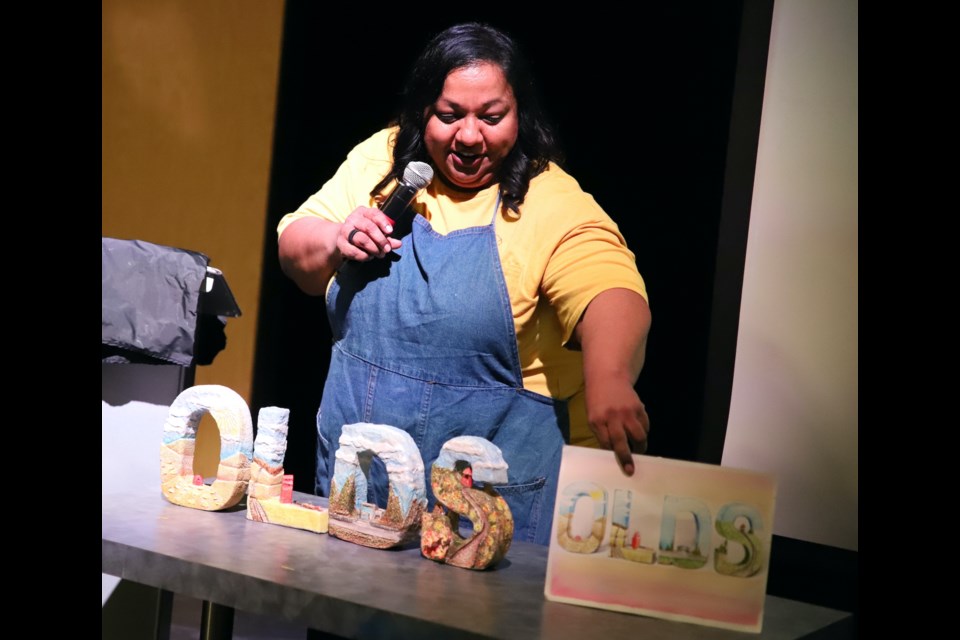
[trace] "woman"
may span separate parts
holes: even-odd
[[[516,538],[545,544],[549,537],[561,449],[565,441],[611,447],[627,475],[633,472],[631,449],[644,451],[649,420],[633,386],[641,368],[650,320],[643,282],[615,224],[555,161],[559,157],[552,134],[539,108],[525,63],[510,37],[486,25],[464,23],[437,35],[413,66],[397,126],[379,132],[355,148],[330,182],[279,225],[281,267],[307,294],[326,294],[335,343],[319,415],[318,491],[327,494],[341,425],[362,421],[395,425],[410,433],[421,449],[427,474],[443,443],[456,435],[479,435],[499,446],[509,466],[511,485],[497,488],[509,503],[516,523]],[[411,160],[430,162],[437,176],[410,206],[418,214],[402,238],[394,237],[391,221],[376,207]]]

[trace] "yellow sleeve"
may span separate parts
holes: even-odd
[[[384,129],[357,145],[349,154],[332,178],[325,183],[319,191],[311,196],[294,212],[288,214],[281,219],[277,229],[279,237],[287,226],[297,219],[309,216],[317,216],[330,222],[342,222],[359,206],[373,206],[370,190],[388,173],[392,165],[392,154],[394,129]]]
[[[542,282],[543,291],[554,308],[561,323],[563,344],[567,344],[589,303],[600,293],[610,289],[621,288],[634,291],[647,299],[645,284],[637,269],[635,255],[627,248],[626,243],[616,224],[587,193],[580,192],[580,198],[570,199],[578,211],[574,212],[576,222],[566,230],[554,248],[545,270]]]

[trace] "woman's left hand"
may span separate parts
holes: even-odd
[[[645,407],[633,387],[643,365],[646,341],[651,321],[649,308],[644,298],[633,291],[625,289],[610,289],[600,293],[589,304],[574,332],[583,352],[586,409],[589,425],[602,447],[614,450],[617,461],[626,475],[631,476],[634,471],[632,452],[645,453],[650,423]]]
[[[651,425],[645,406],[634,389],[632,381],[611,376],[592,376],[586,386],[585,395],[589,425],[602,447],[614,451],[617,461],[628,476],[633,474],[633,462],[632,453],[644,453],[647,448],[647,436]]]

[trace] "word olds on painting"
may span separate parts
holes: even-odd
[[[771,475],[704,464],[635,455],[635,474],[628,478],[609,462],[610,452],[574,447],[564,447],[548,561],[545,596],[552,600],[750,632],[761,631],[771,543],[776,482]]]

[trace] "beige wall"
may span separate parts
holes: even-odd
[[[858,0],[775,0],[743,289],[735,373],[723,465],[774,472],[779,480],[774,532],[780,535],[858,551]]]
[[[244,314],[227,322],[227,347],[212,365],[197,368],[197,384],[225,384],[249,401],[251,384],[264,229],[284,6],[281,0],[102,0],[102,236],[135,239],[200,251],[211,257],[211,265],[223,270]],[[208,465],[197,471],[209,474]]]

